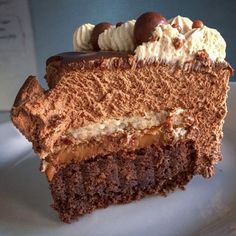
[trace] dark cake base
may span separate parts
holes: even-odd
[[[97,156],[96,158],[81,162],[68,164],[57,172],[50,183],[51,190],[54,201],[53,208],[57,210],[62,221],[68,222],[80,216],[93,211],[98,208],[104,208],[112,204],[123,203],[127,203],[142,198],[147,195],[153,194],[165,196],[169,192],[179,188],[183,189],[186,184],[191,180],[194,172],[196,153],[192,143],[188,141],[177,142],[174,146],[165,146],[161,148],[154,145],[147,148],[134,151],[123,151],[105,156]]]

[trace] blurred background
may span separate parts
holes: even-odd
[[[43,77],[45,72],[45,61],[50,56],[65,51],[69,51],[73,50],[72,43],[72,38],[73,32],[77,26],[89,22],[95,24],[105,20],[114,23],[136,18],[141,14],[147,11],[158,11],[168,19],[178,15],[186,16],[192,19],[202,19],[207,26],[218,29],[227,42],[227,60],[231,63],[232,67],[236,68],[236,32],[235,28],[236,20],[236,0],[199,0],[195,1],[183,0],[174,1],[170,0],[71,0],[0,0],[0,111],[9,110],[14,100],[16,93],[28,75],[32,74],[37,76],[43,86],[46,87]],[[235,77],[230,80],[235,82]]]

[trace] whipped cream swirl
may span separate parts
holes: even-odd
[[[133,51],[135,47],[133,37],[134,26],[136,21],[132,20],[127,22],[116,28],[112,27],[106,30],[101,34],[99,36],[98,43],[101,50],[105,50],[122,51]]]
[[[221,35],[217,30],[204,26],[200,28],[192,28],[193,22],[187,17],[178,16],[168,20],[167,24],[158,25],[152,34],[153,36],[151,41],[142,43],[142,44],[136,47],[134,40],[134,34],[135,20],[128,21],[118,27],[112,26],[99,35],[98,44],[101,50],[124,51],[133,51],[137,61],[143,60],[152,62],[158,60],[170,63],[178,63],[183,64],[183,63],[194,59],[198,51],[205,50],[212,61],[224,61],[226,54],[226,45],[225,41]],[[77,51],[92,50],[92,46],[90,42],[91,35],[94,25],[88,24],[84,24],[75,31],[73,39],[74,49]],[[173,24],[178,25],[181,29],[180,33],[176,28],[172,27]],[[178,47],[174,44],[178,40]]]
[[[183,23],[185,31],[187,28],[188,30],[180,33],[176,28],[174,28],[169,24],[157,26],[153,33],[153,37],[157,40],[150,42],[144,43],[136,48],[135,52],[135,56],[137,60],[143,60],[152,62],[157,60],[166,61],[164,62],[174,63],[178,61],[181,65],[185,62],[193,60],[197,52],[201,50],[205,50],[208,54],[210,59],[213,61],[224,61],[226,54],[226,44],[224,40],[218,31],[204,26],[202,28],[198,28],[190,29],[188,27],[191,23],[188,18],[188,22]],[[174,44],[174,40],[178,40],[181,44],[181,48],[176,48]]]
[[[169,20],[168,19],[168,23],[171,25],[176,24],[180,26],[182,30],[183,35],[184,34],[192,29],[192,25],[193,23],[189,18],[180,16],[177,16],[173,18]]]
[[[81,25],[83,26],[78,27],[74,33],[73,38],[73,46],[75,51],[82,51],[93,50],[92,45],[90,42],[91,35],[94,27],[94,25],[88,23],[86,24]]]

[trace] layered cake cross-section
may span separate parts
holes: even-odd
[[[50,57],[46,64],[46,78],[48,90],[42,88],[34,76],[30,76],[19,91],[11,112],[12,122],[33,145],[35,151],[41,159],[41,170],[46,174],[54,201],[53,207],[58,211],[61,221],[68,222],[96,209],[119,203],[127,203],[151,194],[164,196],[178,188],[183,189],[195,174],[208,178],[213,175],[215,166],[221,158],[220,147],[222,136],[222,128],[227,110],[226,105],[228,82],[233,70],[225,60],[226,43],[218,31],[208,27],[200,20],[192,21],[189,18],[178,16],[168,20],[157,12],[149,12],[142,15],[137,19],[114,25],[104,22],[96,25],[85,24],[77,28],[73,35],[74,52],[66,52]]]

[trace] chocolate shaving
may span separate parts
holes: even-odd
[[[178,38],[174,38],[173,40],[173,44],[176,50],[180,49],[183,45],[183,40],[182,40]]]

